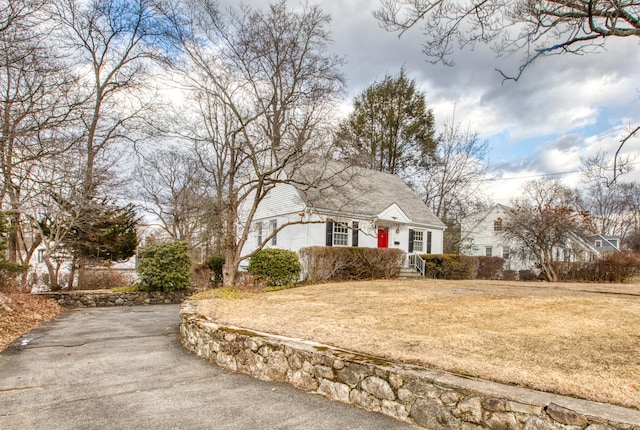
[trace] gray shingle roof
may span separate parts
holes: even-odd
[[[395,203],[400,207],[413,223],[421,224],[444,228],[445,226],[410,188],[397,176],[382,172],[348,165],[335,161],[319,161],[303,165],[290,175],[294,183],[306,205],[319,211],[341,214],[358,215],[364,217],[374,217]]]

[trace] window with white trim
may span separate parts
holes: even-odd
[[[503,254],[502,258],[505,260],[508,260],[510,257],[510,248],[507,246],[503,246]]]
[[[603,244],[602,240],[595,240],[595,246],[598,247],[602,247],[603,245]]]
[[[413,236],[413,248],[414,252],[423,252],[424,246],[424,232],[422,231],[414,231]]]
[[[494,222],[494,231],[497,232],[502,231],[502,218],[497,218]]]
[[[487,246],[486,248],[485,246],[485,256],[490,257],[493,255],[493,250],[491,246]]]
[[[333,246],[348,246],[348,226],[344,223],[334,222],[333,227]]]
[[[256,238],[257,246],[258,246],[262,245],[263,237],[263,229],[262,222],[258,222],[255,224]]]
[[[272,246],[276,246],[277,244],[277,234],[274,234],[276,231],[278,227],[277,220],[271,220],[270,223],[270,233],[274,235],[271,240],[271,244]]]

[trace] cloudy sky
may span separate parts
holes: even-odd
[[[347,102],[375,81],[383,78],[385,74],[397,74],[402,66],[424,92],[439,125],[452,118],[479,134],[491,147],[490,162],[495,180],[487,181],[487,188],[496,201],[507,203],[523,182],[539,175],[579,171],[582,158],[604,151],[613,156],[622,138],[630,128],[640,124],[640,40],[628,38],[608,41],[605,52],[584,56],[565,55],[540,59],[529,68],[518,82],[504,82],[495,69],[516,72],[519,62],[518,56],[498,60],[484,45],[454,55],[455,66],[431,65],[421,51],[422,34],[418,27],[408,31],[401,38],[380,28],[371,12],[379,6],[379,0],[325,0],[318,3],[332,18],[331,28],[335,53],[345,56],[347,63],[344,70],[347,80]],[[626,155],[640,154],[640,137],[626,143],[622,152]],[[572,186],[579,182],[579,173],[557,175]],[[628,179],[640,180],[640,156],[635,171]],[[250,0],[249,4],[260,7],[269,3],[263,0]]]

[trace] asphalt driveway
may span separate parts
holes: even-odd
[[[154,306],[85,309],[69,311],[20,339],[17,344],[0,353],[0,429],[218,429],[410,429],[414,428],[377,413],[372,413],[300,391],[286,384],[262,382],[243,375],[234,374],[210,364],[183,349],[178,341],[178,305],[160,305]]]

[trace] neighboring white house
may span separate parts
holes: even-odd
[[[496,204],[488,209],[472,215],[462,220],[461,225],[462,253],[471,256],[495,256],[505,259],[505,270],[516,270],[529,269],[530,264],[527,262],[517,261],[511,254],[511,250],[508,244],[505,243],[500,236],[502,229],[502,222],[510,208],[500,204]]]
[[[397,176],[364,168],[348,167],[336,161],[322,164],[324,181],[308,180],[311,176],[317,175],[317,165],[307,164],[289,176],[295,181],[276,185],[261,203],[250,227],[251,231],[243,250],[243,256],[257,249],[266,237],[287,223],[300,223],[286,226],[273,237],[266,246],[299,252],[302,248],[316,246],[353,246],[373,248],[396,248],[408,253],[420,253],[437,254],[443,252],[443,233],[446,227],[407,185]],[[246,259],[240,267],[247,267]]]
[[[504,270],[527,270],[534,269],[535,262],[516,253],[501,237],[502,225],[503,221],[510,210],[506,205],[496,204],[488,209],[468,217],[462,221],[461,225],[464,254],[474,256],[496,256],[505,259]],[[556,261],[572,262],[579,261],[591,261],[604,253],[619,250],[619,238],[612,236],[591,235],[583,238],[574,235],[566,246],[554,248],[554,257]]]

